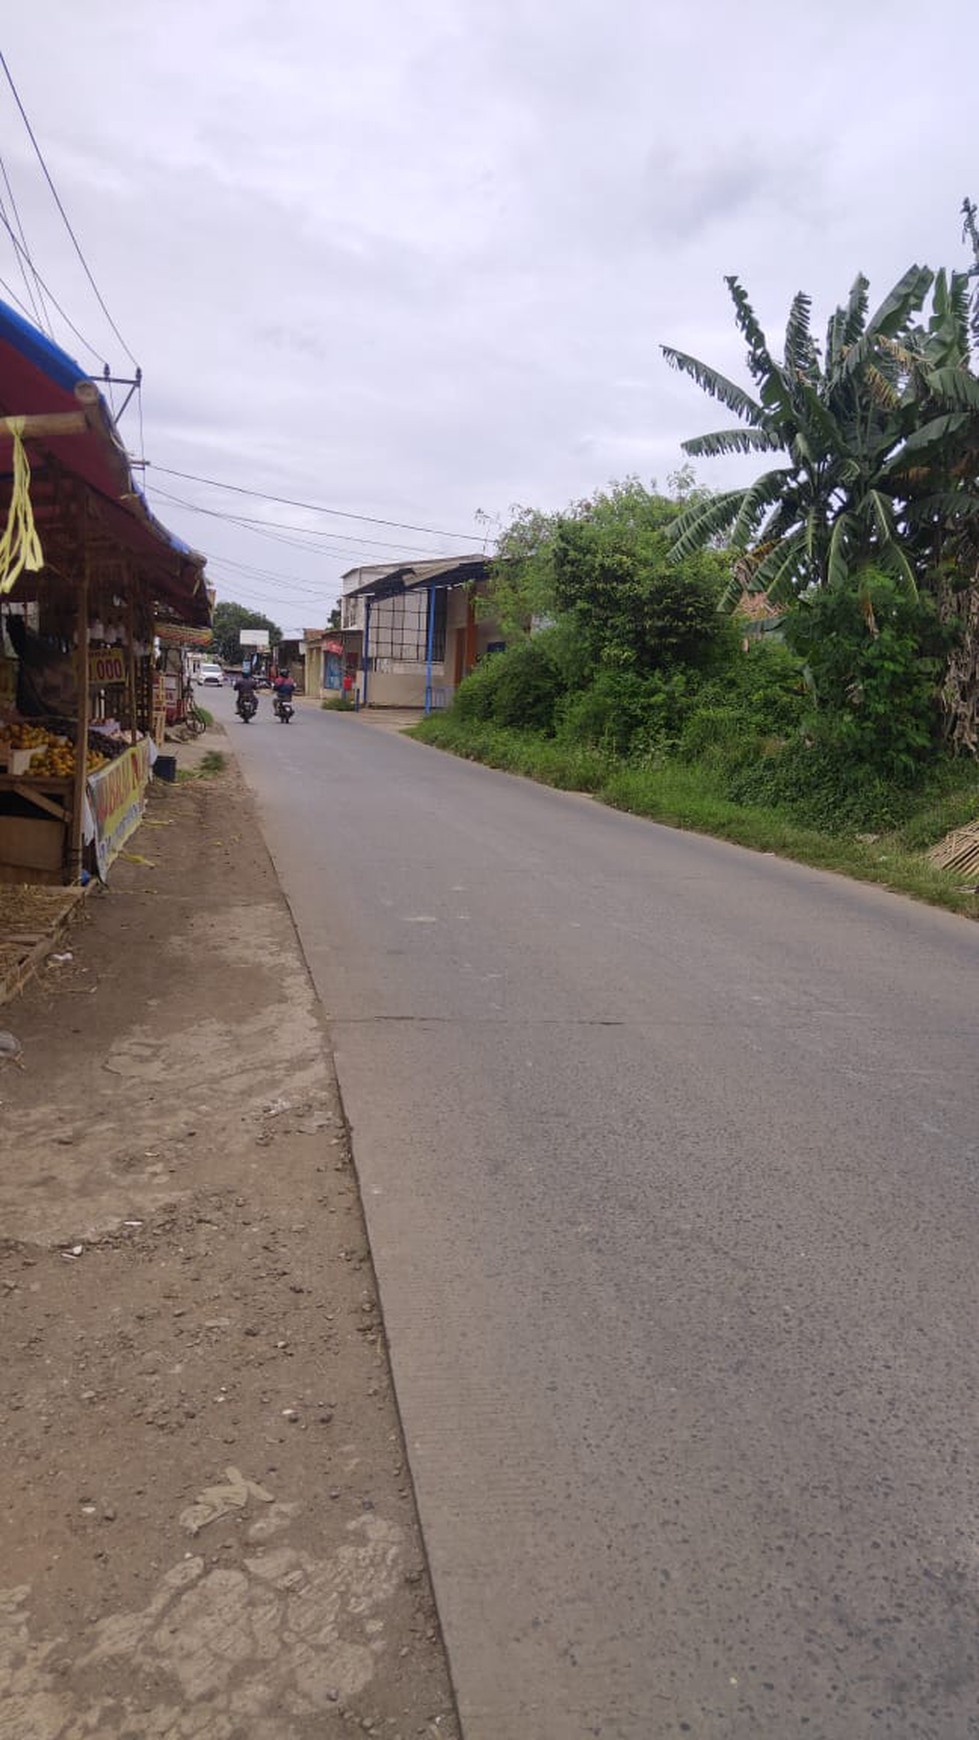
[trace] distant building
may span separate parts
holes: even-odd
[[[357,567],[344,574],[340,632],[345,672],[353,677],[362,705],[436,709],[448,705],[456,688],[484,653],[502,642],[498,624],[477,614],[476,598],[486,592],[491,559],[481,555]]]
[[[318,698],[337,694],[342,690],[343,670],[343,644],[337,631],[320,629],[305,629],[303,639],[303,646],[306,694]]]

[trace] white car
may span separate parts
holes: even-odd
[[[223,668],[215,663],[202,663],[197,678],[198,684],[203,685],[223,686],[224,678]]]

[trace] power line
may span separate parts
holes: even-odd
[[[462,533],[367,515],[280,496],[161,466],[153,465],[152,468],[165,474],[278,504],[296,507],[304,510],[399,529],[405,529],[441,538],[453,538],[470,542],[478,535],[473,532]]]
[[[105,357],[87,340],[67,314],[30,257],[22,247],[10,224],[5,212],[0,209],[0,222],[7,231],[18,257],[23,254],[39,284],[45,292],[49,300],[78,340],[100,363],[105,364]]]
[[[292,575],[278,575],[273,572],[255,568],[219,554],[208,558],[208,568],[210,573],[217,565],[241,571],[250,583],[291,590],[297,594],[306,593],[311,597],[320,598],[325,588],[335,593],[336,587],[329,582],[310,583]]]
[[[329,545],[314,545],[272,529],[267,522],[245,518],[202,507],[173,495],[147,480],[146,487],[152,490],[156,498],[189,511],[207,516],[309,555],[320,555],[338,558],[365,566],[365,555],[372,554],[360,546],[365,542],[352,533],[348,537],[295,527],[305,537],[328,538],[336,540]],[[405,552],[403,546],[398,545],[391,548],[401,549],[403,554],[427,556],[428,552]]]
[[[126,343],[110,313],[86,260],[51,175],[14,81],[5,57],[0,49],[0,62],[45,178],[91,288],[108,323],[130,361],[137,367],[136,359]]]
[[[231,586],[253,599],[257,597],[267,602],[273,601],[277,607],[303,608],[324,607],[328,598],[334,598],[336,593],[315,593],[304,589],[297,591],[272,588],[254,580],[243,580],[236,574],[223,574],[209,565],[210,583],[227,588]]]
[[[43,296],[35,273],[35,288],[31,287],[23,257],[18,253],[17,258],[25,288],[39,326],[46,327],[51,335],[50,320],[43,301]],[[23,247],[24,254],[28,259],[26,236],[13,189],[4,160],[0,155],[0,170],[7,192],[17,228]],[[0,201],[0,212],[9,230],[5,209]]]
[[[316,598],[322,597],[322,586],[316,583],[310,584],[292,574],[283,575],[275,570],[266,569],[215,553],[208,555],[209,572],[214,573],[217,564],[239,570],[262,583],[274,587],[285,585]],[[153,495],[168,503],[203,513],[213,514],[215,510],[199,509],[152,484]],[[342,549],[323,551],[324,555],[338,556],[358,563],[363,555],[358,549]],[[275,534],[269,533],[273,541],[285,543],[312,555],[309,545],[299,544],[291,538],[276,538]],[[239,524],[234,517],[216,514],[217,518],[226,519],[233,525]],[[245,525],[247,529],[259,532],[261,527]],[[328,589],[333,583],[326,581]]]
[[[33,318],[31,312],[6,280],[0,277],[0,286],[6,294],[10,300],[21,312],[29,321]]]
[[[347,545],[356,544],[364,547],[398,551],[403,555],[428,556],[428,551],[406,549],[403,544],[349,535],[331,533],[315,528],[285,525],[208,508],[175,496],[163,490],[155,483],[150,486],[163,499],[197,513],[222,520],[246,529],[263,531],[271,537],[277,537],[280,533],[295,532],[307,537],[330,540]],[[280,541],[299,548],[310,548],[297,544],[293,538],[281,537]]]
[[[197,507],[163,491],[155,484],[148,484],[156,497],[168,503],[216,518],[223,522],[299,551],[306,555],[319,555],[333,557],[363,565],[364,559],[364,550],[338,545],[317,548],[296,538],[278,533],[266,528],[263,523],[240,520],[236,517]]]
[[[241,580],[236,574],[224,575],[218,571],[224,564],[222,559],[216,557],[215,564],[208,563],[208,572],[212,581],[219,589],[231,587],[252,601],[258,600],[267,605],[271,602],[274,608],[304,609],[315,606],[322,608],[331,607],[337,596],[335,591],[315,591],[306,588],[290,589],[277,591],[255,580]]]
[[[246,575],[262,582],[292,585],[299,591],[309,591],[314,595],[319,595],[321,587],[315,583],[310,584],[308,578],[304,579],[292,574],[280,574],[273,570],[268,570],[221,555],[216,554],[208,558],[210,567],[217,563],[239,570]]]
[[[322,596],[318,598],[292,593],[271,593],[255,583],[242,582],[237,576],[226,576],[214,573],[210,582],[219,592],[239,598],[250,605],[259,605],[266,609],[313,614],[328,613],[336,601],[336,594]]]

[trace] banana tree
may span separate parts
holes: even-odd
[[[914,332],[899,360],[907,375],[906,399],[919,415],[917,427],[889,464],[889,485],[903,495],[903,518],[908,549],[935,597],[940,618],[952,632],[941,695],[948,738],[954,748],[975,754],[979,746],[979,383],[970,365],[973,335],[979,333],[979,299],[971,295],[969,281],[976,273],[939,273],[936,279],[928,327]]]
[[[737,557],[728,602],[733,604],[746,584],[783,604],[814,586],[845,585],[869,565],[889,572],[911,591],[924,583],[936,592],[942,612],[971,643],[961,679],[946,684],[945,701],[953,739],[974,748],[979,734],[979,607],[974,594],[979,556],[979,383],[971,369],[968,273],[938,274],[918,265],[910,268],[871,316],[867,280],[860,276],[829,322],[822,353],[810,333],[811,300],[800,292],[791,305],[781,360],[775,360],[742,285],[734,277],[727,280],[755,391],[751,393],[688,354],[664,346],[666,359],[734,413],[740,424],[683,443],[691,457],[754,452],[780,454],[784,462],[745,487],[693,502],[677,523],[673,547],[677,557],[715,539],[725,539]],[[932,296],[928,319],[919,318],[930,291]]]
[[[753,484],[694,503],[678,522],[673,548],[678,557],[721,536],[742,556],[741,571],[777,602],[785,602],[813,585],[838,584],[870,560],[914,590],[917,580],[906,550],[887,468],[906,440],[903,366],[898,341],[906,336],[935,279],[930,269],[913,265],[868,319],[868,281],[858,276],[847,300],[830,318],[822,355],[811,333],[811,299],[800,291],[791,304],[781,361],[775,360],[745,291],[736,278],[727,278],[738,327],[747,344],[747,367],[756,388],[753,395],[697,359],[664,345],[665,360],[734,412],[741,425],[691,439],[682,445],[691,458],[751,452],[782,454],[785,463],[763,473]]]

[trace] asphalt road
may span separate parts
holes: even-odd
[[[657,1740],[661,1736],[762,1740],[979,1736],[979,1280],[977,1026],[979,928],[870,888],[641,822],[429,750],[360,721],[301,707],[291,728],[274,725],[266,701],[254,726],[229,725],[333,1029],[420,1510],[467,1740]]]

